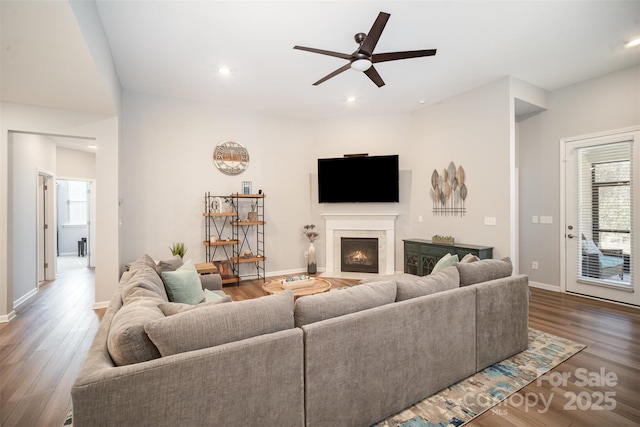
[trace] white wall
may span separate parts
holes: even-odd
[[[96,178],[96,153],[70,149],[62,147],[57,147],[56,150],[56,172],[58,177],[64,177],[65,179],[92,180]]]
[[[185,258],[200,262],[205,259],[203,210],[205,191],[223,195],[241,191],[241,181],[251,180],[254,193],[261,188],[265,194],[266,240],[267,272],[278,272],[303,268],[304,260],[298,255],[304,253],[305,245],[300,236],[301,226],[309,222],[310,206],[308,176],[312,153],[312,135],[307,122],[247,112],[235,112],[201,104],[130,93],[124,95],[123,111],[121,171],[122,193],[122,262],[131,261],[146,253],[157,259],[165,259],[171,256],[169,248],[173,242],[183,241],[188,248]],[[228,176],[219,171],[214,165],[212,156],[216,145],[224,140],[234,140],[243,144],[249,152],[250,162],[248,169],[240,175]]]
[[[51,174],[55,173],[55,163],[56,159],[55,144],[50,138],[40,135],[12,133],[9,136],[9,176],[10,182],[9,193],[13,200],[8,219],[11,231],[8,248],[12,255],[8,270],[8,277],[13,286],[13,305],[22,300],[28,295],[34,293],[38,283],[37,270],[37,205],[38,172],[44,172]]]
[[[106,301],[110,299],[119,280],[118,222],[118,118],[112,117],[3,102],[0,106],[0,114],[2,118],[0,125],[0,321],[7,320],[13,317],[13,285],[8,276],[8,267],[13,261],[8,244],[9,234],[8,213],[13,207],[13,202],[8,196],[8,136],[10,131],[76,136],[95,139],[98,146],[96,161],[96,180],[105,184],[96,191],[97,204],[96,229],[96,238],[100,243],[95,253],[98,263],[96,270],[96,301]]]
[[[493,257],[497,258],[512,255],[510,206],[511,182],[510,171],[511,143],[510,126],[514,119],[510,106],[510,94],[509,79],[505,78],[464,93],[423,109],[413,114],[412,132],[411,136],[413,177],[411,215],[411,225],[413,237],[427,239],[436,234],[453,236],[456,242],[494,247]],[[448,166],[451,161],[465,169],[468,194],[465,204],[466,216],[435,216],[432,212],[432,201],[430,195],[432,173],[434,169],[440,171]],[[496,226],[484,226],[485,217],[496,217]],[[419,216],[423,216],[423,222],[418,221]]]
[[[519,123],[520,213],[520,248],[521,272],[529,275],[531,281],[555,287],[560,287],[560,250],[562,230],[560,230],[560,139],[628,127],[640,124],[640,67],[636,66],[548,93],[548,110]],[[552,225],[532,224],[531,217],[535,215],[553,216],[554,221]],[[531,261],[539,261],[539,270],[530,270]]]

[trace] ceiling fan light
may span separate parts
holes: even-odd
[[[366,59],[357,59],[351,63],[351,68],[357,71],[359,71],[363,72],[367,70],[372,66],[372,62],[370,60]]]
[[[626,48],[630,48],[638,46],[640,46],[640,37],[638,38],[637,38],[628,42],[625,46]]]

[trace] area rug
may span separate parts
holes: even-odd
[[[491,366],[437,393],[391,417],[375,425],[377,427],[411,427],[462,426],[489,409],[502,413],[507,410],[505,404],[516,406],[528,404],[531,396],[521,396],[518,391],[550,370],[587,347],[581,344],[530,328],[529,333],[529,346],[526,350]]]
[[[516,405],[523,402],[523,398],[514,399],[515,393],[553,368],[587,347],[581,344],[530,328],[529,333],[529,345],[527,350],[491,366],[478,373],[451,386],[375,425],[377,427],[412,427],[461,426],[487,410],[500,410],[501,401]],[[72,426],[72,410],[70,410],[63,426]]]

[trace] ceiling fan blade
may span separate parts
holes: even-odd
[[[363,72],[379,87],[381,87],[385,85],[385,84],[381,77],[373,66],[370,67],[370,68]]]
[[[369,56],[371,55],[373,51],[390,16],[390,14],[384,12],[380,12],[360,48],[359,51]]]
[[[349,60],[351,59],[351,55],[342,53],[312,48],[295,45],[294,49],[306,51],[310,52],[315,53],[331,56]]]
[[[318,85],[335,76],[349,69],[351,65],[350,63],[349,63],[338,69],[326,76],[314,83],[313,84],[314,86]]]
[[[372,55],[372,63],[376,63],[396,60],[405,59],[415,58],[420,57],[431,56],[436,55],[437,49],[431,49],[427,50],[405,51],[399,52],[381,53]]]

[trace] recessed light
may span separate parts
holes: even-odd
[[[625,45],[626,48],[630,48],[638,46],[640,46],[640,38],[635,38],[637,39],[632,40]]]
[[[423,99],[421,99],[417,102],[422,105],[425,104],[425,100]]]
[[[230,68],[222,66],[224,67],[218,67],[218,72],[223,75],[229,75],[231,71]]]
[[[354,96],[350,96],[346,98],[346,101],[350,103],[352,103],[356,101],[356,97]]]

